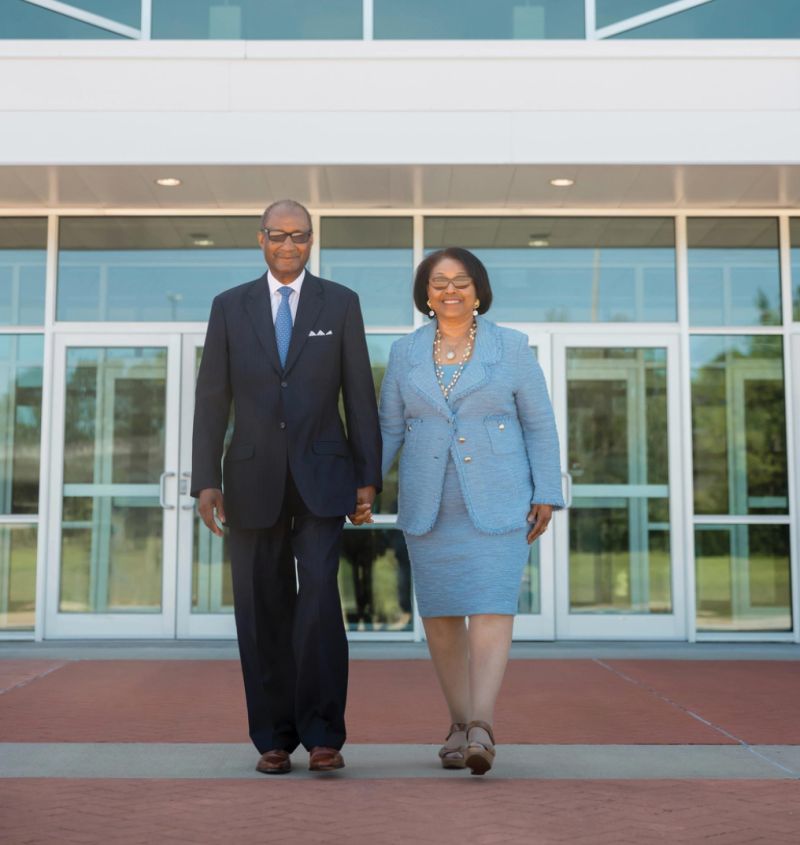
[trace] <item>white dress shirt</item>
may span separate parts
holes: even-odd
[[[287,285],[280,283],[269,270],[267,276],[270,293],[270,299],[273,323],[275,322],[280,304],[282,300],[282,296],[279,291],[283,288],[290,287],[294,292],[288,297],[290,310],[292,318],[292,323],[294,326],[299,300],[301,287],[305,276],[305,269],[303,269],[298,277]]]

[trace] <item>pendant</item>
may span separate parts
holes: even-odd
[[[452,360],[456,357],[455,352],[451,350],[446,353],[446,357],[448,360]]]

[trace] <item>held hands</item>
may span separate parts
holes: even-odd
[[[357,503],[355,513],[349,515],[348,518],[353,525],[357,526],[374,522],[371,508],[376,496],[376,488],[373,486],[362,487],[357,489]]]
[[[533,525],[527,536],[527,543],[531,544],[546,531],[552,517],[553,509],[552,505],[540,504],[536,504],[532,506],[527,518],[527,522]]]
[[[225,517],[223,495],[221,490],[213,488],[206,488],[201,491],[198,500],[198,511],[205,525],[217,536],[223,536],[223,532],[220,524],[225,524]],[[215,511],[219,521],[215,519]]]

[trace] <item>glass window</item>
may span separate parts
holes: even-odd
[[[780,272],[778,242],[778,222],[772,218],[693,218],[688,221],[688,266],[690,321],[692,325],[776,325],[781,323]]]
[[[800,321],[800,218],[794,218],[790,220],[791,246],[791,268],[793,307],[793,317],[794,321]]]
[[[0,223],[0,325],[38,325],[44,322],[47,228],[47,220],[39,218],[1,218]]]
[[[141,12],[142,0],[64,0],[68,5],[138,29],[141,24]]]
[[[489,316],[496,321],[571,322],[676,321],[674,226],[672,218],[550,218],[444,217],[427,219],[425,223],[425,248],[435,249],[447,246],[462,246],[474,251],[487,266],[495,299]]]
[[[741,38],[800,38],[800,4],[794,0],[712,0],[707,3],[670,16],[615,36],[619,38],[712,39]],[[634,5],[628,0],[602,0],[600,7],[627,6]],[[665,1],[659,5],[668,5]]]
[[[362,12],[362,0],[253,0],[157,0],[153,0],[152,21],[152,37],[163,39],[361,39],[363,35]]]
[[[35,621],[36,565],[37,555],[37,525],[0,525],[0,630],[33,630]]]
[[[352,288],[359,294],[365,323],[374,326],[410,326],[413,322],[413,224],[410,218],[391,218],[324,218],[321,223],[320,275]]]
[[[0,514],[36,514],[38,510],[43,348],[43,337],[39,335],[0,335]]]
[[[379,39],[558,39],[583,38],[585,33],[585,19],[584,0],[498,0],[494,3],[486,3],[481,0],[405,0],[401,3],[396,0],[374,0],[374,38]]]
[[[204,321],[208,319],[212,299],[220,291],[262,276],[266,268],[257,240],[258,217],[142,217],[138,218],[65,218],[61,220],[58,280],[57,319],[67,321]]]
[[[0,39],[117,39],[125,37],[20,0],[0,0]],[[76,3],[71,5],[82,6],[86,9],[114,19],[114,13],[98,11],[102,7],[111,7],[115,13],[135,2],[138,6],[138,0],[112,0],[108,3],[103,0],[91,0],[86,4]],[[126,23],[125,17],[119,17],[119,22]],[[135,23],[138,27],[138,17]]]
[[[788,525],[697,525],[695,533],[697,630],[710,631],[789,631],[792,627],[790,565],[790,537]]]
[[[788,508],[787,464],[782,338],[774,336],[695,336],[690,339],[695,513],[701,514],[745,515],[750,514],[787,514]]]
[[[596,24],[598,28],[610,25],[640,14],[645,13],[666,5],[669,0],[596,0]]]

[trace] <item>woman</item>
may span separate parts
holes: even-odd
[[[554,509],[563,507],[557,434],[543,376],[525,335],[483,319],[493,300],[487,272],[478,258],[463,248],[449,248],[433,253],[420,263],[414,282],[414,305],[432,318],[429,324],[393,343],[381,392],[380,415],[384,442],[383,471],[385,476],[401,446],[398,525],[403,529],[412,565],[416,596],[434,666],[453,721],[439,756],[445,768],[469,768],[473,774],[484,774],[494,763],[493,711],[506,666],[523,570],[528,557],[528,546],[546,530]]]

